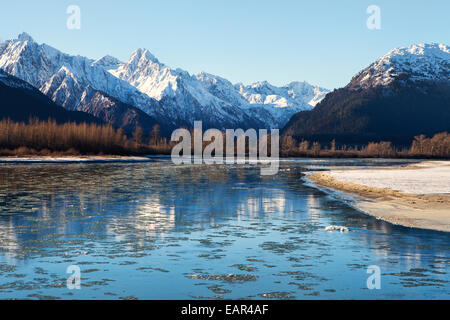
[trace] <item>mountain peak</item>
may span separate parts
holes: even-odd
[[[206,73],[194,76],[181,69],[173,69],[161,63],[148,49],[142,48],[133,52],[128,60],[124,63],[108,55],[96,60],[66,54],[44,44],[29,41],[31,37],[25,33],[18,38],[8,42],[0,47],[0,68],[31,84],[59,105],[71,110],[81,108],[95,112],[96,108],[91,91],[99,91],[119,101],[141,109],[149,115],[157,117],[171,128],[191,123],[195,120],[204,120],[206,126],[225,128],[230,126],[264,128],[278,128],[284,125],[292,114],[298,111],[312,108],[311,99],[316,96],[308,91],[305,96],[288,88],[276,87],[265,81],[247,87],[237,88],[228,80]],[[107,106],[107,102],[101,102],[103,107]]]
[[[21,32],[23,33],[19,34],[17,39],[20,41],[34,41],[32,37],[27,33],[25,32]]]
[[[94,62],[93,65],[98,66],[100,66],[108,69],[109,68],[114,68],[124,63],[122,62],[118,59],[109,55],[106,55],[102,57]]]
[[[393,49],[384,56],[379,59],[380,60],[385,59],[389,59],[395,57],[406,57],[411,56],[422,57],[435,58],[447,60],[450,60],[450,47],[444,44],[432,43],[423,43],[419,44],[414,44],[407,47],[402,47]]]
[[[440,132],[449,131],[450,110],[448,101],[450,101],[450,53],[448,45],[432,43],[424,43],[394,49],[385,54],[356,75],[346,87],[332,92],[315,108],[309,113],[296,113],[283,130],[282,134],[292,135],[298,138],[327,143],[333,139],[341,144],[367,143],[371,141],[390,141],[394,144],[403,145],[409,144],[414,137],[420,134],[433,135]]]
[[[264,80],[260,81],[258,81],[250,85],[253,87],[258,87],[269,86],[271,85],[268,81]]]
[[[136,61],[138,62],[142,60],[149,62],[160,63],[156,57],[147,49],[143,48],[139,48],[133,52],[130,58],[130,62],[132,61]]]
[[[450,47],[444,44],[434,43],[422,43],[420,44],[414,44],[408,47],[404,48],[400,48],[400,50],[402,49],[406,49],[406,51],[412,54],[422,55],[427,54],[436,54],[440,56],[441,55],[446,53],[450,53]]]
[[[450,59],[450,47],[444,44],[430,43],[424,43],[420,44],[414,44],[410,46],[393,49],[356,75],[347,87],[355,89],[389,85],[392,82],[397,79],[416,81],[449,81]]]

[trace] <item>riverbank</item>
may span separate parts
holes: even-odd
[[[79,163],[102,162],[144,162],[151,161],[151,159],[147,157],[133,156],[35,156],[15,157],[9,156],[11,157],[0,157],[0,164],[3,163]]]
[[[344,192],[343,196],[351,205],[359,210],[383,220],[403,226],[450,232],[450,161],[427,161],[416,164],[412,164],[405,167],[391,168],[367,168],[357,169],[347,168],[343,170],[335,169],[325,172],[316,172],[306,177],[317,186],[324,187],[333,192],[338,191]]]

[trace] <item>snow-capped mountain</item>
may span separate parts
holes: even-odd
[[[232,128],[278,128],[283,126],[295,112],[309,110],[329,91],[308,84],[295,82],[283,87],[275,87],[266,82],[262,82],[247,86],[241,84],[233,85],[228,80],[206,73],[202,73],[194,76],[181,69],[173,69],[163,64],[146,49],[137,49],[125,63],[111,56],[107,56],[94,60],[85,57],[69,55],[45,44],[38,44],[28,34],[24,33],[17,38],[0,43],[0,69],[29,83],[49,97],[57,104],[71,110],[81,110],[99,114],[99,101],[105,100],[104,108],[110,107],[109,99],[140,109],[166,127],[174,128],[182,126],[191,127],[194,120],[202,120],[205,127],[213,127],[221,129]],[[95,101],[88,100],[95,96]]]
[[[276,128],[286,123],[292,115],[300,111],[311,110],[329,91],[323,88],[315,87],[305,82],[293,82],[285,86],[279,87],[274,86],[266,81],[256,83],[246,86],[240,83],[235,85],[221,77],[205,73],[201,73],[195,76],[210,93],[223,100],[231,104],[239,106],[254,118],[264,121],[272,128]]]
[[[107,56],[96,61],[83,57],[65,54],[45,44],[38,45],[28,34],[21,34],[18,39],[10,40],[0,44],[0,69],[22,80],[38,89],[58,105],[70,110],[82,111],[93,115],[104,121],[131,131],[138,126],[151,130],[151,125],[157,123],[151,115],[160,113],[160,107],[158,102],[144,94],[129,84],[111,75],[105,68],[115,67],[122,63],[115,58]],[[133,110],[134,106],[146,111],[146,113]],[[161,123],[167,120],[161,117]]]
[[[205,127],[215,127],[221,129],[237,127],[265,127],[264,123],[256,122],[252,119],[238,106],[230,104],[220,99],[209,93],[197,79],[184,70],[178,69],[174,70],[158,61],[147,49],[138,49],[133,53],[128,61],[115,69],[110,69],[109,72],[116,77],[132,85],[141,92],[158,101],[164,108],[164,114],[170,118],[177,125],[191,126],[195,120],[202,120]]]
[[[306,82],[293,82],[287,85],[281,87],[277,87],[272,85],[266,81],[262,81],[246,86],[242,84],[236,84],[235,88],[248,103],[246,108],[256,116],[254,117],[258,117],[261,109],[266,110],[271,117],[282,125],[287,123],[294,114],[301,111],[305,111],[313,109],[315,105],[323,99],[329,90],[322,88],[313,86]]]
[[[109,70],[113,75],[129,83],[145,94],[161,102],[168,114],[179,123],[190,123],[201,118],[206,126],[215,126],[222,129],[232,126],[277,128],[285,124],[292,115],[299,111],[311,109],[315,103],[323,98],[328,91],[326,89],[314,87],[306,83],[293,83],[285,87],[279,88],[269,85],[272,91],[266,94],[268,98],[261,103],[254,98],[258,93],[249,94],[249,88],[242,85],[234,85],[226,79],[206,73],[201,73],[192,77],[188,72],[181,69],[172,69],[162,63],[146,49],[138,49],[131,56],[128,62],[116,68]]]
[[[51,118],[58,122],[73,122],[104,123],[95,117],[83,112],[79,112],[69,111],[57,105],[41,92],[26,82],[4,72],[0,70],[0,99],[1,97],[0,119],[10,119],[16,121],[27,121],[31,118],[35,118],[46,121]]]
[[[351,88],[355,89],[382,86],[387,86],[395,80],[404,82],[409,81],[415,82],[422,81],[449,81],[450,77],[450,47],[444,44],[439,44],[434,43],[430,44],[420,44],[407,47],[397,48],[392,50],[377,60],[368,67],[356,75],[352,80],[350,84]]]
[[[248,86],[237,84],[235,87],[244,98],[251,104],[268,105],[272,105],[276,107],[298,107],[308,111],[313,108],[316,104],[322,100],[329,90],[315,86],[313,86],[306,82],[293,82],[281,87],[277,87],[272,85],[266,81],[261,81]]]
[[[160,123],[158,120],[144,112],[138,108],[126,104],[97,90],[88,87],[83,93],[82,97],[78,106],[77,110],[91,114],[96,117],[101,119],[106,122],[121,128],[126,132],[131,133],[139,126],[146,133],[151,132],[153,126]],[[161,132],[164,136],[168,136],[172,132],[165,126],[161,128]]]
[[[107,70],[117,68],[123,64],[120,60],[109,55],[107,55],[93,62],[93,65],[102,67],[103,68]]]
[[[125,103],[136,106],[151,114],[156,110],[158,103],[129,84],[115,77],[104,69],[104,63],[111,60],[106,58],[96,61],[80,56],[72,56],[61,52],[45,44],[37,44],[28,34],[22,33],[17,39],[8,40],[0,45],[0,69],[29,83],[40,90],[58,104],[70,110],[76,110],[86,88],[90,87],[103,92]]]
[[[389,141],[403,145],[409,144],[416,135],[424,134],[429,135],[445,131],[450,132],[450,51],[448,46],[443,44],[419,44],[404,48],[394,49],[354,76],[350,83],[343,88],[331,92],[312,111],[296,113],[281,132],[286,135],[290,135],[303,139],[328,143],[334,139],[339,143],[366,143],[370,141]]]

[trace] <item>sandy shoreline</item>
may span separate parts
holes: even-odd
[[[313,173],[306,178],[319,186],[342,192],[354,196],[344,198],[354,207],[368,214],[392,223],[404,226],[450,232],[450,162],[440,161],[433,162],[428,161],[421,163],[398,168],[367,168],[355,170],[335,170]]]

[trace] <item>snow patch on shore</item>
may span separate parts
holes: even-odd
[[[387,169],[369,168],[354,170],[334,170],[329,172],[330,176],[339,181],[344,182],[352,183],[369,187],[388,189],[395,190],[405,193],[412,194],[450,194],[450,161],[429,161],[399,170],[397,169]]]

